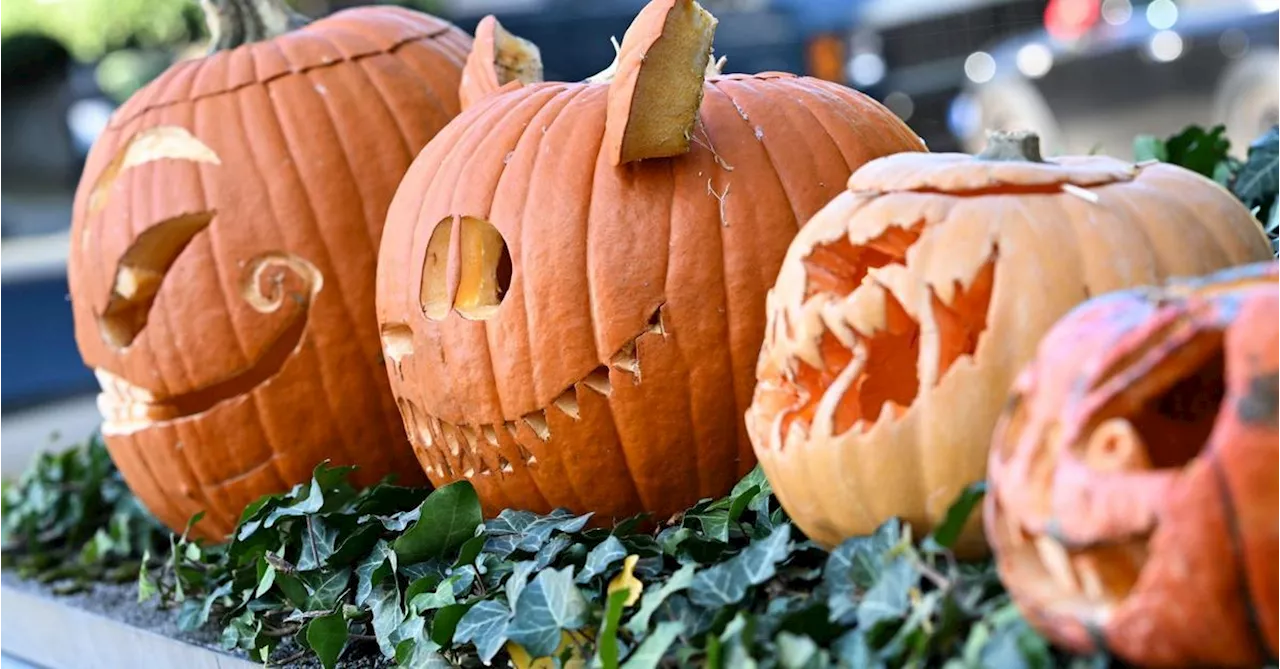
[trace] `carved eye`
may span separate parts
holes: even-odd
[[[159,222],[140,233],[119,260],[106,307],[98,319],[103,340],[115,348],[127,348],[146,325],[149,313],[164,278],[175,261],[196,235],[208,227],[216,213],[211,210],[183,214]],[[184,128],[177,126],[157,126],[139,132],[122,148],[99,176],[90,193],[88,207],[91,214],[100,211],[106,206],[117,180],[124,171],[158,160],[176,160],[220,165],[220,158],[215,152]]]
[[[452,310],[468,320],[486,320],[496,313],[510,287],[513,269],[510,253],[500,232],[486,220],[469,216],[446,218],[438,222],[429,239],[424,260],[420,292],[420,303],[424,314],[431,320],[443,320]]]

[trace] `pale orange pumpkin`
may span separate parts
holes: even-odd
[[[78,348],[102,381],[105,442],[133,492],[164,522],[179,531],[198,510],[207,512],[194,534],[215,539],[230,531],[246,503],[305,481],[319,461],[360,465],[355,481],[368,484],[394,471],[407,483],[421,481],[383,372],[374,316],[374,270],[384,216],[397,184],[420,147],[458,111],[457,88],[470,39],[452,25],[424,14],[388,7],[347,10],[305,26],[274,0],[215,0],[209,4],[216,48],[208,57],[177,63],[118,109],[89,155],[75,202],[69,277]]]
[[[1280,548],[1280,434],[1277,423],[1280,401],[1280,290],[1276,262],[1264,262],[1156,287],[1117,292],[1092,299],[1060,320],[1041,342],[1037,356],[1020,374],[993,436],[984,523],[1002,580],[1029,622],[1055,642],[1078,653],[1108,651],[1131,663],[1148,666],[1257,667],[1275,658],[1280,644],[1280,579],[1276,576]]]
[[[923,150],[922,142],[888,111],[862,94],[833,84],[790,74],[718,75],[709,58],[713,19],[690,0],[662,0],[649,4],[626,33],[615,66],[583,83],[515,83],[498,79],[428,145],[404,179],[391,207],[378,267],[378,313],[391,381],[418,457],[434,484],[471,479],[488,514],[507,507],[544,511],[557,507],[596,512],[600,524],[642,511],[667,516],[703,496],[723,494],[754,465],[741,420],[753,387],[753,368],[764,326],[764,295],[798,226],[837,193],[854,168],[881,154]],[[472,62],[495,61],[491,46]]]
[[[900,154],[867,163],[850,178],[847,189],[808,223],[791,247],[769,298],[769,323],[757,370],[759,382],[746,420],[755,451],[783,507],[807,535],[828,546],[871,530],[894,515],[912,523],[920,535],[932,529],[965,485],[983,479],[990,436],[1011,381],[1049,327],[1075,305],[1098,293],[1270,258],[1268,241],[1248,210],[1220,186],[1185,169],[1165,164],[1136,165],[1104,156],[1042,159],[1033,133],[996,134],[984,154]],[[956,548],[963,555],[986,552],[977,513]]]

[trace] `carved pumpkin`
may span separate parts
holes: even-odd
[[[1249,212],[1225,190],[1189,171],[1165,164],[1135,165],[1104,156],[1040,159],[1037,138],[1030,133],[996,134],[984,154],[901,154],[868,163],[851,177],[847,189],[808,223],[791,247],[769,298],[769,322],[757,372],[759,380],[747,420],[755,451],[782,505],[807,535],[828,546],[871,530],[894,515],[912,523],[920,535],[932,529],[965,485],[984,477],[989,441],[1003,399],[1018,369],[1032,357],[1039,338],[1065,312],[1094,294],[1270,257],[1267,240]],[[986,552],[977,513],[955,548],[965,556]]]
[[[556,507],[595,512],[598,523],[646,510],[663,517],[704,496],[725,493],[754,463],[741,421],[753,385],[752,369],[763,331],[765,293],[799,224],[837,192],[854,168],[875,156],[923,148],[922,142],[886,109],[854,91],[822,81],[783,74],[707,76],[713,20],[694,2],[669,0],[649,4],[626,34],[615,66],[583,83],[524,83],[499,77],[419,155],[392,203],[378,267],[378,312],[392,385],[420,461],[435,485],[470,478],[489,514],[508,507],[543,511]]]
[[[302,22],[271,0],[216,0],[210,7],[216,50],[205,58],[178,63],[120,107],[91,151],[76,198],[69,271],[77,341],[83,358],[101,379],[105,442],[131,488],[162,521],[179,530],[196,511],[207,511],[195,534],[214,539],[230,531],[246,503],[308,479],[314,465],[325,459],[361,467],[355,479],[369,484],[394,471],[409,483],[421,480],[382,369],[374,313],[376,250],[393,191],[418,150],[458,112],[457,87],[470,39],[447,22],[396,7],[348,10],[287,33]]]
[[[1105,649],[1132,663],[1151,666],[1257,667],[1277,656],[1280,538],[1280,432],[1277,428],[1280,296],[1275,262],[1238,268],[1156,289],[1122,291],[1093,299],[1061,320],[1042,341],[1036,358],[1019,377],[993,437],[985,525],[1002,579],[1029,622],[1057,643],[1080,653]]]

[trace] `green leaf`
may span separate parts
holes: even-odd
[[[919,575],[912,563],[904,557],[898,556],[886,564],[877,577],[875,583],[867,592],[857,607],[857,625],[871,639],[879,638],[883,627],[897,622],[905,618],[911,606],[910,591],[918,584]]]
[[[396,553],[401,560],[408,563],[417,562],[430,558],[442,558],[459,548],[476,533],[476,529],[483,521],[479,499],[471,484],[464,480],[437,489],[421,504],[418,520],[392,543]]]
[[[960,535],[971,514],[981,501],[987,489],[985,480],[969,484],[949,507],[942,521],[932,534],[933,541],[944,548],[951,548]]]
[[[513,564],[511,574],[506,581],[504,589],[507,597],[508,606],[515,610],[520,595],[527,585],[530,577],[535,570],[535,563],[531,561],[522,561]]]
[[[333,669],[348,639],[348,624],[339,611],[328,615],[312,619],[306,626],[306,638],[309,646],[315,652],[325,669]]]
[[[453,640],[458,624],[475,602],[454,604],[442,607],[434,615],[431,622],[430,637],[432,641],[442,646],[447,645]]]
[[[307,611],[332,610],[349,587],[351,570],[345,567],[337,570],[312,572],[298,576],[307,590],[307,595],[302,607]],[[277,574],[276,581],[280,583],[282,574]]]
[[[697,568],[695,564],[689,564],[683,566],[671,575],[660,588],[647,590],[642,597],[639,609],[628,622],[627,629],[635,636],[642,636],[647,633],[650,619],[666,599],[672,595],[688,588],[692,582]]]
[[[1184,167],[1212,179],[1220,163],[1229,159],[1230,142],[1225,136],[1225,127],[1220,125],[1207,130],[1196,126],[1189,126],[1181,132],[1167,139],[1165,143],[1168,156],[1166,161]]]
[[[1270,130],[1261,136],[1250,145],[1245,162],[1239,170],[1231,187],[1232,192],[1249,208],[1264,207],[1275,200],[1277,193],[1280,189],[1280,129],[1273,125]]]
[[[781,632],[776,639],[778,664],[785,669],[803,669],[816,660],[819,653],[818,645],[810,637],[785,632]]]
[[[379,539],[366,557],[359,561],[355,569],[357,584],[354,602],[357,606],[363,605],[372,592],[374,587],[384,578],[396,571],[398,558],[396,553],[386,541]]]
[[[150,554],[149,550],[144,553],[139,565],[138,580],[138,591],[137,602],[142,603],[148,601],[157,596],[159,591],[155,582],[151,577],[148,568],[148,564],[150,560]]]
[[[439,652],[441,645],[431,640],[423,637],[402,640],[396,647],[396,666],[405,669],[452,669],[453,665],[446,660]]]
[[[576,630],[585,625],[588,619],[587,602],[574,584],[572,566],[560,570],[550,569],[540,572],[520,595],[516,603],[514,618],[508,630],[509,638],[523,646],[534,657],[548,656],[555,653],[560,644],[562,630]]]
[[[456,603],[454,592],[454,583],[458,577],[450,577],[439,584],[434,591],[419,594],[412,598],[409,605],[411,615],[418,615],[426,611],[439,609]]]
[[[274,583],[277,571],[274,565],[269,562],[264,557],[257,560],[257,583],[252,596],[256,598],[261,597],[269,591]]]
[[[586,525],[592,514],[576,516],[565,509],[557,509],[546,515],[539,515],[528,512],[507,509],[501,512],[498,517],[485,523],[485,531],[488,538],[485,544],[484,551],[504,558],[517,550],[529,553],[536,553],[551,536],[556,531],[569,533],[578,532]]]
[[[620,651],[617,636],[620,621],[625,605],[630,593],[628,590],[618,590],[607,596],[604,619],[597,636],[597,658],[602,666],[606,669],[615,669],[619,666]]]
[[[572,540],[568,535],[562,534],[555,535],[536,552],[534,560],[535,569],[544,569],[548,567],[568,548],[573,544]]]
[[[478,534],[463,543],[459,550],[459,554],[453,565],[457,567],[474,563],[482,551],[486,540],[485,534]]]
[[[826,562],[823,578],[827,593],[827,600],[831,622],[846,621],[856,610],[859,594],[874,584],[884,563],[883,555],[901,540],[901,524],[895,517],[882,524],[872,535],[851,537],[843,542],[831,552]]]
[[[616,536],[610,535],[588,553],[584,567],[575,579],[577,583],[585,584],[595,577],[603,575],[610,567],[622,561],[627,556],[627,551],[622,542]]]
[[[1133,146],[1134,158],[1136,162],[1143,162],[1153,160],[1164,162],[1168,162],[1168,153],[1164,141],[1152,135],[1145,134],[1135,137]]]
[[[684,625],[678,622],[662,622],[656,628],[627,659],[622,665],[622,669],[656,669],[669,648],[684,631]]]
[[[303,526],[301,552],[296,568],[300,571],[308,571],[322,568],[333,553],[338,534],[337,529],[330,526],[321,519],[313,516],[306,516]]]
[[[508,640],[508,631],[512,613],[503,602],[492,600],[484,600],[476,604],[462,616],[458,623],[452,640],[457,644],[471,643],[475,646],[482,662],[488,664]]]
[[[700,606],[718,607],[736,604],[745,596],[748,587],[762,583],[774,575],[776,564],[787,557],[791,526],[786,523],[776,529],[766,538],[752,543],[746,550],[726,562],[704,570],[696,574],[690,586],[689,598],[691,602]]]
[[[394,579],[390,579],[375,586],[367,601],[372,617],[371,623],[377,643],[384,657],[395,657],[395,644],[391,636],[405,619],[406,615],[400,603],[400,594]]]

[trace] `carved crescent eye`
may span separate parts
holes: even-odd
[[[500,232],[486,220],[469,216],[450,216],[438,222],[428,242],[420,287],[420,303],[424,314],[431,320],[443,320],[452,310],[468,320],[486,320],[495,314],[510,286],[512,275],[512,262],[510,253]]]

